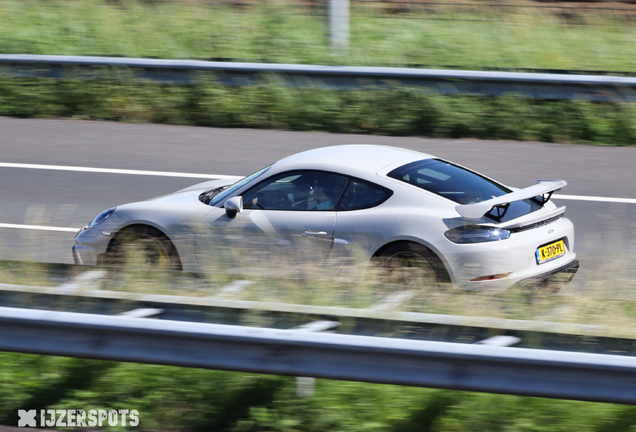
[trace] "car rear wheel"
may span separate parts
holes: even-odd
[[[165,270],[182,270],[182,266],[175,248],[171,241],[161,232],[151,227],[143,226],[126,229],[117,234],[109,253],[109,261],[110,265],[138,268],[147,268]]]
[[[380,265],[380,270],[383,277],[387,283],[392,284],[400,285],[413,288],[426,288],[441,289],[446,287],[449,281],[449,276],[443,264],[437,256],[423,246],[413,243],[401,243],[390,246],[381,253],[377,261]]]

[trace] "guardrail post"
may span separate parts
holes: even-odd
[[[330,37],[332,48],[339,50],[348,48],[349,43],[349,37],[350,5],[349,0],[330,0],[329,9]]]
[[[299,398],[309,398],[314,396],[315,390],[315,378],[311,377],[296,377],[296,396]],[[339,326],[340,322],[328,321],[314,321],[294,328],[291,330],[314,332],[329,332]]]

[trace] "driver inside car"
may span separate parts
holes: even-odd
[[[309,205],[309,209],[324,210],[331,210],[334,208],[338,193],[342,187],[343,180],[331,175],[316,175],[313,184],[313,193]]]
[[[248,209],[279,210],[333,210],[346,181],[346,177],[334,174],[311,171],[309,172],[299,172],[283,174],[261,184],[244,194],[244,207]]]

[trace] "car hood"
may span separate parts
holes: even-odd
[[[232,184],[242,177],[237,177],[235,178],[209,181],[197,184],[170,194],[165,195],[149,199],[146,201],[173,203],[183,203],[190,204],[199,200],[199,195],[208,190],[218,187],[226,186]]]
[[[227,177],[223,179],[206,181],[191,186],[180,190],[175,193],[178,193],[188,191],[197,191],[202,192],[211,188],[230,185],[234,183],[243,178],[244,177],[238,176],[234,177]]]

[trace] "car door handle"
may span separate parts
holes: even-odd
[[[309,236],[324,236],[328,235],[328,233],[324,231],[320,230],[305,230],[301,235],[306,237]]]

